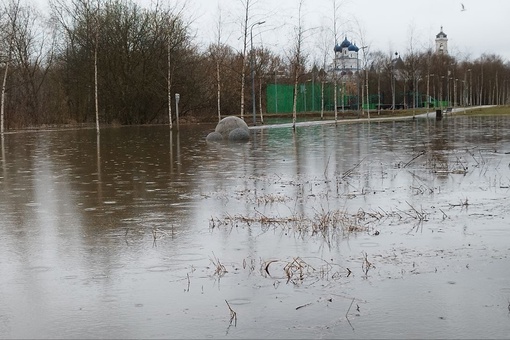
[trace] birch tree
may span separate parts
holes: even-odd
[[[338,69],[336,53],[336,49],[338,45],[338,18],[337,13],[340,7],[340,4],[337,5],[337,0],[332,0],[333,8],[333,31],[335,47],[335,52],[333,66],[333,71],[334,93],[334,111],[335,123],[338,119],[338,94],[337,96],[338,88],[338,78],[337,76],[338,72],[337,67]],[[342,105],[343,107],[343,100]]]
[[[242,66],[241,75],[241,94],[240,113],[241,119],[244,119],[245,101],[245,90],[246,68],[246,58],[248,39],[248,24],[250,17],[250,11],[252,4],[252,0],[240,0],[243,6],[244,12],[244,19],[242,24],[243,36]]]
[[[303,47],[304,35],[305,31],[303,27],[303,18],[302,13],[304,0],[300,0],[298,6],[298,20],[297,25],[295,28],[295,43],[291,57],[290,64],[291,64],[294,84],[293,101],[293,129],[295,130],[296,126],[297,112],[297,103],[298,87],[299,77],[306,59],[303,52]]]
[[[218,20],[216,24],[216,45],[211,47],[210,52],[212,57],[215,62],[216,70],[216,77],[217,99],[217,109],[218,123],[221,119],[221,66],[225,57],[225,51],[222,47],[222,35],[223,27],[222,16],[222,12],[220,7],[218,7]]]
[[[1,48],[0,62],[4,64],[4,71],[1,91],[0,114],[0,133],[3,134],[5,129],[5,97],[7,80],[12,50],[12,45],[13,29],[16,25],[17,9],[19,7],[19,3],[12,3],[17,6],[11,6],[4,8],[2,8],[0,14],[3,20],[0,23],[3,34],[1,39],[2,43]],[[14,11],[9,14],[10,10]],[[11,20],[7,20],[8,17]]]

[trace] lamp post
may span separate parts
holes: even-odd
[[[448,69],[448,76],[446,78],[447,83],[446,86],[447,96],[446,94],[447,103],[447,107],[450,107],[451,105],[450,87],[450,79],[451,79],[450,75],[450,71]]]
[[[413,102],[413,120],[415,117],[415,113],[416,107],[417,105],[419,109],[419,100],[420,102],[419,93],[419,83],[421,80],[422,79],[418,76],[415,76],[415,89],[413,97],[414,104]]]
[[[175,97],[176,113],[176,120],[177,130],[179,130],[179,105],[180,95],[179,93],[175,93]]]
[[[439,92],[440,102],[440,106],[442,112],[443,109],[443,88],[444,80],[445,76],[441,76],[440,93]]]
[[[392,91],[392,112],[394,112],[396,103],[395,94],[396,89],[395,86],[395,67],[398,60],[398,52],[395,52],[395,58],[392,62],[392,75],[391,79]]]
[[[363,67],[365,75],[365,86],[363,87],[362,85],[362,89],[361,108],[362,114],[364,114],[364,97],[363,92],[364,94],[364,87],[365,89],[366,87],[367,105],[368,119],[370,119],[370,113],[368,103],[368,80],[367,61],[365,49],[369,48],[367,47],[369,46],[363,46],[359,48],[363,51],[363,57],[364,61],[363,62],[364,66]],[[359,65],[358,67],[358,74],[359,72]],[[359,64],[359,57],[358,59],[357,58]],[[358,77],[359,79],[359,74]]]
[[[377,114],[380,115],[381,107],[381,98],[380,81],[380,71],[378,68],[377,72],[378,78],[378,91],[377,89],[378,101]]]
[[[429,78],[434,76],[434,74],[428,74],[427,77],[427,113],[430,106],[430,80]]]
[[[472,106],[472,76],[471,69],[468,69],[467,72],[469,72],[470,78],[470,80],[468,86],[468,105],[471,106]]]
[[[455,110],[457,98],[457,86],[458,78],[455,78],[453,83],[454,89],[454,93],[453,98],[454,96],[453,102],[454,100],[453,105],[453,109]]]
[[[277,71],[275,68],[275,113],[278,113],[278,92],[277,87],[278,89],[277,84]]]
[[[314,66],[312,69],[312,111],[315,111],[315,78],[318,71],[317,67],[314,64]]]
[[[250,36],[251,50],[250,52],[251,56],[250,60],[252,84],[252,104],[253,120],[253,124],[256,125],[256,111],[255,90],[255,85],[254,70],[254,66],[253,45],[253,27],[257,25],[260,25],[265,23],[265,21],[260,21],[255,23],[250,26]]]

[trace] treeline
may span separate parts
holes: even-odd
[[[375,103],[379,96],[383,97],[383,103],[404,104],[408,107],[419,106],[425,106],[427,102],[431,104],[441,102],[451,106],[492,105],[505,105],[510,104],[510,64],[497,55],[483,55],[474,60],[460,60],[451,55],[438,53],[431,50],[424,51],[412,51],[403,56],[397,54],[387,55],[380,52],[373,53],[368,68],[368,83],[371,103]],[[365,85],[367,80],[363,80]]]
[[[164,1],[157,2],[149,8],[144,8],[128,0],[49,0],[49,14],[43,14],[22,0],[3,0],[0,21],[1,34],[0,45],[1,113],[5,130],[52,124],[92,124],[98,115],[100,124],[136,124],[167,123],[174,107],[174,93],[180,93],[180,115],[199,119],[215,120],[222,116],[250,112],[252,83],[249,75],[250,59],[246,47],[242,53],[223,43],[213,43],[204,50],[197,45],[181,8],[173,7]],[[419,86],[422,90],[426,83],[431,95],[440,93],[456,98],[457,104],[508,104],[510,81],[510,65],[496,55],[482,56],[475,60],[457,60],[453,57],[425,51],[399,58],[379,52],[370,53],[365,64],[366,73],[360,73],[358,82],[367,88],[372,102],[375,94],[386,102],[405,100]],[[256,48],[253,55],[255,62],[255,89],[263,111],[265,104],[265,84],[274,82],[277,76],[279,83],[295,84],[295,79],[304,82],[318,76],[325,82],[333,79],[328,73],[328,63],[313,65],[304,55],[297,58],[280,56],[267,49]],[[248,35],[247,20],[243,34]]]

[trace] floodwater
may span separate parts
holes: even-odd
[[[182,127],[178,133],[163,126],[104,128],[98,138],[94,130],[62,130],[5,134],[2,138],[0,181],[0,338],[482,338],[510,338],[510,117],[449,117],[441,121],[422,119],[395,122],[335,124],[290,128],[252,129],[251,141],[245,144],[206,144],[205,137],[215,126]]]

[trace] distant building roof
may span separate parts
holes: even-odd
[[[359,49],[355,44],[351,44],[350,46],[349,44],[348,50],[351,51],[358,52],[359,50]]]
[[[348,41],[346,37],[342,43],[341,43],[340,47],[343,48],[348,48],[351,44],[352,43]]]
[[[436,38],[447,38],[447,35],[443,32],[443,28],[441,25],[441,30],[436,36]]]

